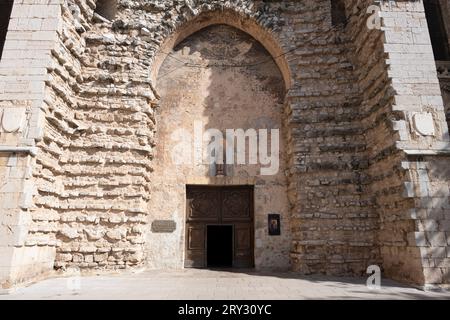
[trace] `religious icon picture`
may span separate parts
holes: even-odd
[[[268,217],[268,223],[269,235],[272,236],[277,236],[281,235],[280,215],[278,214],[269,214]]]

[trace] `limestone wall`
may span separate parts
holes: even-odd
[[[2,117],[0,175],[2,245],[0,264],[2,286],[6,287],[55,268],[81,267],[86,270],[114,269],[144,265],[149,260],[152,266],[181,266],[183,245],[182,219],[171,239],[157,238],[149,231],[152,221],[161,216],[159,199],[172,200],[159,193],[156,175],[162,164],[157,161],[165,145],[161,143],[166,119],[177,120],[180,116],[164,108],[164,95],[172,83],[161,82],[160,68],[173,48],[189,35],[212,24],[228,24],[246,33],[264,46],[275,61],[287,90],[284,102],[284,115],[278,115],[279,105],[271,98],[262,112],[272,120],[284,122],[287,182],[270,181],[287,190],[289,203],[278,208],[290,222],[290,262],[293,270],[304,273],[363,274],[369,264],[381,265],[388,277],[421,284],[448,283],[448,178],[445,173],[449,140],[443,104],[421,1],[399,1],[382,6],[382,29],[369,29],[367,25],[369,0],[345,1],[348,24],[332,27],[330,0],[274,1],[233,0],[227,1],[171,1],[117,0],[117,15],[112,22],[94,14],[96,3],[91,0],[16,0],[0,67],[0,98]],[[280,257],[288,251],[288,243],[266,240],[264,226],[257,221],[257,237],[263,241],[257,250],[259,265],[272,264],[269,255]],[[176,92],[173,99],[189,101],[192,92],[187,86],[187,73],[176,74],[187,92]],[[265,93],[280,87],[264,80],[257,92]],[[250,176],[245,183],[258,184],[258,178],[252,171],[242,170]],[[277,201],[268,202],[261,196],[260,208],[268,208]],[[195,112],[213,112],[205,104]],[[285,266],[289,262],[286,256],[279,264]],[[228,112],[224,120],[231,122],[232,118]]]
[[[447,36],[450,35],[450,1],[448,0],[438,0],[440,5],[444,26],[447,33]],[[448,40],[448,44],[450,47],[450,36]]]
[[[398,276],[404,278],[413,273],[409,268],[420,261],[423,268],[424,283],[437,283],[433,279],[436,273],[440,274],[444,272],[447,276],[442,282],[448,282],[448,269],[442,269],[437,266],[433,267],[426,264],[423,246],[420,235],[411,233],[413,231],[420,231],[421,218],[414,215],[417,210],[426,208],[429,214],[435,209],[448,211],[449,204],[448,189],[445,182],[441,181],[425,192],[422,183],[428,179],[422,170],[422,164],[413,164],[422,161],[423,156],[429,153],[433,155],[448,154],[449,136],[439,84],[436,74],[436,69],[423,6],[421,2],[411,3],[405,2],[392,9],[390,14],[385,14],[385,37],[386,41],[385,50],[388,54],[389,74],[392,80],[392,86],[396,93],[393,108],[401,119],[395,124],[401,138],[396,143],[397,148],[402,150],[407,155],[406,162],[401,163],[406,176],[404,198],[414,202],[414,210],[406,212],[408,221],[410,215],[413,220],[404,222],[408,243],[402,256],[407,270]],[[442,250],[448,245],[445,241],[439,242],[431,242],[431,252]],[[392,260],[398,261],[399,250],[391,250]],[[419,258],[413,251],[417,252],[414,247],[420,247]],[[414,69],[410,67],[412,63],[417,65]],[[434,259],[441,256],[431,254]],[[405,19],[415,22],[404,23]],[[429,238],[433,238],[434,234],[428,234]],[[412,277],[416,283],[419,280]],[[398,265],[399,261],[393,264]]]
[[[37,193],[37,175],[45,174],[37,169],[37,152],[41,155],[40,159],[44,160],[46,151],[40,152],[38,145],[43,138],[47,92],[47,84],[51,79],[46,69],[52,65],[51,51],[58,39],[61,9],[59,1],[19,0],[14,3],[3,53],[0,63],[0,94],[2,121],[0,132],[0,143],[2,150],[0,172],[2,179],[0,186],[1,222],[1,286],[7,288],[17,283],[32,279],[51,270],[55,259],[56,234],[58,217],[45,210],[40,210],[34,200]]]
[[[364,29],[356,25],[364,20],[360,17],[353,17],[355,42],[359,46],[358,65],[366,115],[364,120],[367,140],[369,161],[369,191],[375,199],[376,209],[380,216],[380,229],[378,236],[383,268],[388,277],[416,283],[432,283],[433,274],[442,273],[440,269],[429,269],[430,265],[424,258],[423,252],[429,250],[433,252],[446,244],[445,242],[430,244],[432,248],[422,249],[424,242],[420,240],[421,218],[416,215],[418,208],[424,208],[430,214],[434,208],[445,211],[448,204],[448,188],[442,180],[434,188],[422,193],[424,181],[428,181],[427,164],[422,162],[422,155],[444,153],[448,145],[448,134],[432,51],[423,7],[420,2],[413,3],[405,1],[391,6],[382,6],[380,14],[382,21],[381,29]],[[424,132],[419,123],[427,123],[433,132]],[[368,6],[370,2],[366,1],[364,5]],[[424,199],[430,197],[429,202]]]

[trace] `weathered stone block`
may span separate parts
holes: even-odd
[[[443,282],[443,274],[441,268],[424,268],[423,270],[426,283],[431,284],[439,284]]]

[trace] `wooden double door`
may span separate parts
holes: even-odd
[[[186,244],[185,267],[202,268],[215,266],[220,267],[250,268],[254,267],[254,231],[253,186],[230,186],[222,187],[200,186],[187,186],[186,225]],[[230,262],[223,265],[215,265],[212,258]],[[231,256],[227,261],[227,255]]]

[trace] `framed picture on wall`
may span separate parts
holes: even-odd
[[[268,217],[268,225],[269,235],[272,236],[277,236],[281,235],[280,215],[281,214],[269,214]]]

